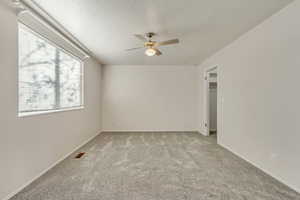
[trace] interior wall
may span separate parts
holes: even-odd
[[[101,81],[101,67],[95,60],[91,59],[85,62],[85,109],[71,111],[18,118],[18,90],[17,86],[18,68],[17,17],[10,8],[2,1],[0,4],[0,67],[1,71],[0,76],[0,89],[1,93],[0,104],[0,154],[1,160],[0,169],[0,199],[4,199],[30,181],[53,164],[75,149],[76,147],[97,134],[101,131],[101,110],[99,102],[101,101],[100,87]]]
[[[300,161],[299,157],[300,151],[299,145],[300,137],[299,131],[300,127],[299,120],[300,106],[299,108],[300,96],[299,89],[300,81],[299,77],[300,71],[300,59],[299,55],[300,49],[300,1],[294,1],[294,2],[234,42],[205,61],[199,68],[199,77],[203,76],[203,69],[207,67],[218,66],[219,86],[219,91],[220,97],[218,101],[219,112],[218,137],[219,143],[294,189],[300,192]],[[198,119],[203,119],[202,111]]]
[[[197,131],[196,109],[197,75],[197,66],[121,66],[105,66],[103,74],[103,130],[108,131]]]

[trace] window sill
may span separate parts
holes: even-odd
[[[84,106],[80,106],[78,107],[68,108],[55,110],[43,111],[32,112],[24,113],[20,113],[19,112],[18,117],[26,117],[40,115],[55,113],[63,112],[72,111],[84,109]]]

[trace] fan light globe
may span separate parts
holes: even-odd
[[[146,55],[149,56],[154,56],[156,54],[156,50],[152,48],[148,48],[145,52]]]

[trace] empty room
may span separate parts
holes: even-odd
[[[300,89],[300,0],[79,0],[0,0],[0,153],[0,200],[300,200]]]

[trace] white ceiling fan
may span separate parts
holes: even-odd
[[[162,46],[175,44],[179,43],[179,39],[174,39],[160,42],[154,41],[152,39],[156,34],[152,32],[148,32],[150,33],[146,33],[145,36],[140,34],[133,35],[145,43],[144,44],[142,47],[132,48],[130,49],[126,49],[126,51],[130,51],[139,49],[146,48],[145,54],[148,56],[154,56],[154,55],[158,56],[162,55],[162,52],[156,47]]]

